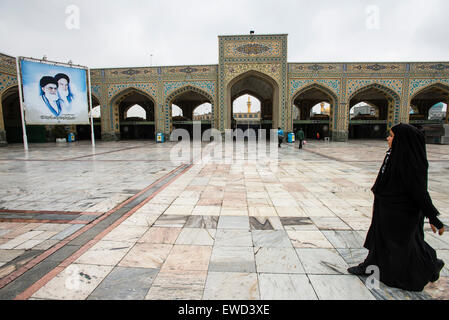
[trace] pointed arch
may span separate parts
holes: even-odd
[[[180,88],[179,88],[168,95],[166,99],[166,104],[171,104],[176,98],[178,96],[183,93],[187,92],[192,91],[204,96],[206,98],[211,101],[211,104],[213,104],[214,100],[212,96],[208,93],[202,89],[195,86],[189,85],[187,85]]]
[[[271,110],[271,128],[278,128],[280,121],[279,117],[280,111],[280,87],[277,81],[271,76],[259,71],[253,70],[249,70],[234,77],[227,83],[226,90],[226,125],[227,129],[230,129],[232,125],[232,107],[233,99],[244,93],[253,95],[260,101],[267,100],[272,103]],[[257,92],[257,88],[244,88],[236,93],[232,94],[233,87],[241,83],[246,79],[255,79],[261,83],[267,84],[266,88],[270,88],[270,92],[269,97],[261,97],[263,96],[262,92]],[[263,110],[270,110],[261,105],[261,116],[263,116],[264,112]]]
[[[400,107],[401,99],[400,95],[393,90],[381,84],[376,83],[372,83],[362,87],[357,90],[351,94],[348,98],[348,108],[351,109],[351,101],[358,95],[362,93],[371,89],[374,89],[381,92],[385,98],[388,102],[387,119],[387,128],[388,130],[395,124],[399,122],[400,112]],[[347,111],[348,117],[350,117],[349,110]]]
[[[384,93],[385,96],[392,99],[399,104],[401,99],[399,94],[397,93],[393,90],[381,84],[376,83],[372,83],[372,84],[367,85],[360,88],[355,91],[349,96],[348,101],[349,102],[356,96],[361,93],[370,89],[376,89]]]
[[[350,94],[347,99],[346,121],[347,129],[349,133],[350,139],[383,139],[385,134],[396,124],[400,122],[401,102],[401,97],[396,91],[380,83],[370,83],[359,88]],[[378,117],[364,117],[361,119],[351,119],[350,111],[352,107],[361,102],[372,103],[377,107],[378,113]]]
[[[118,92],[110,99],[110,103],[108,104],[112,105],[118,103],[119,103],[134,93],[137,93],[142,95],[146,97],[152,101],[155,106],[156,106],[156,100],[153,96],[146,92],[142,90],[135,87],[128,87]]]
[[[269,82],[270,84],[274,86],[278,86],[278,84],[276,80],[269,75],[266,74],[259,71],[254,70],[250,70],[245,72],[238,75],[231,80],[229,81],[227,86],[228,88],[232,88],[236,83],[248,77],[253,76]]]
[[[145,91],[134,86],[130,86],[123,89],[116,93],[109,101],[109,116],[110,126],[116,138],[133,139],[137,139],[142,136],[149,137],[150,140],[154,135],[156,130],[153,124],[157,123],[158,115],[156,111],[156,100],[152,95]],[[135,129],[138,134],[134,135],[126,135],[134,129],[134,124],[127,124],[123,116],[124,112],[123,111],[135,104],[140,104],[147,112],[147,119],[154,117],[154,123],[147,124],[145,128],[139,128]],[[145,101],[144,106],[137,101],[131,105],[125,105],[128,101],[126,99],[136,97]]]
[[[166,131],[172,132],[173,128],[172,111],[172,105],[176,98],[185,93],[192,92],[196,93],[208,100],[211,105],[212,114],[214,114],[215,105],[215,101],[213,97],[209,93],[202,89],[190,84],[181,87],[175,90],[168,95],[165,100],[165,118],[168,123],[166,123]],[[204,103],[201,103],[196,106],[197,107]]]
[[[330,88],[322,84],[317,83],[313,83],[308,85],[307,85],[299,89],[294,93],[292,97],[291,104],[294,104],[294,101],[301,95],[306,92],[310,90],[316,89],[316,90],[320,91],[332,99],[334,100],[329,102],[332,104],[336,105],[338,102],[338,95]]]
[[[449,85],[440,82],[436,82],[427,85],[421,88],[416,92],[409,97],[409,101],[411,104],[411,101],[415,99],[418,95],[424,92],[429,89],[434,88],[439,89],[447,94],[449,98]]]
[[[290,103],[291,120],[295,128],[295,121],[294,116],[296,107],[299,112],[300,121],[308,120],[312,109],[315,105],[321,102],[327,102],[330,104],[329,117],[318,116],[320,121],[325,121],[327,124],[304,124],[301,126],[305,127],[306,135],[308,130],[317,131],[321,131],[322,135],[327,134],[331,137],[336,126],[336,121],[338,117],[335,115],[339,100],[338,96],[334,91],[334,90],[321,83],[314,82],[306,85],[298,89],[292,96]],[[310,100],[303,105],[298,105],[294,103],[302,96],[312,91],[318,91],[321,99],[314,99],[317,101]]]
[[[418,110],[418,114],[412,116],[408,115],[409,119],[409,122],[416,119],[421,120],[425,119],[430,121],[430,111],[435,103],[442,102],[448,105],[449,103],[449,85],[439,82],[435,82],[427,85],[417,90],[414,94],[410,96],[409,101],[409,105],[415,105],[416,109]],[[443,120],[446,124],[449,124],[449,107]],[[428,97],[430,93],[433,98]]]

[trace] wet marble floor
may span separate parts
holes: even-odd
[[[302,300],[449,299],[449,233],[436,237],[426,225],[426,240],[446,263],[438,282],[428,285],[423,292],[415,293],[387,287],[382,284],[372,289],[365,278],[349,275],[346,269],[364,259],[367,253],[363,243],[370,224],[373,197],[370,191],[386,151],[386,141],[357,141],[346,143],[310,142],[302,151],[292,144],[283,144],[275,166],[237,159],[228,163],[213,161],[193,163],[169,160],[175,143],[156,144],[150,141],[98,142],[94,150],[89,143],[62,144],[31,144],[29,152],[25,153],[19,144],[0,148],[0,299],[52,299],[215,300],[219,299],[256,300]],[[441,220],[449,226],[449,146],[429,145],[429,189],[435,205],[441,211]]]

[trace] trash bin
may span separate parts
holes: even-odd
[[[74,133],[70,133],[69,132],[67,141],[70,142],[75,142],[75,135]]]
[[[295,141],[295,134],[293,133],[289,133],[288,136],[288,143],[294,143]]]
[[[156,142],[159,143],[164,143],[165,141],[164,134],[162,133],[157,133]]]

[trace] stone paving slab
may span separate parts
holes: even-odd
[[[178,271],[160,271],[152,285],[145,299],[148,300],[201,300],[203,296],[206,280],[208,273],[207,271],[184,271],[181,273]]]
[[[94,291],[89,295],[88,300],[143,300],[152,284],[159,270],[157,269],[132,268],[115,267]]]
[[[372,289],[366,284],[367,278],[347,275],[347,267],[357,264],[366,257],[367,250],[362,247],[371,221],[373,196],[370,190],[386,151],[386,143],[382,141],[352,141],[348,143],[330,143],[310,142],[303,151],[286,144],[279,151],[280,159],[275,167],[240,160],[225,164],[213,162],[197,163],[187,170],[180,169],[172,181],[164,178],[182,163],[170,162],[168,157],[173,143],[160,144],[137,142],[100,143],[94,154],[89,145],[80,143],[60,148],[50,144],[34,145],[27,155],[17,145],[0,149],[0,171],[7,182],[0,187],[0,208],[13,218],[25,216],[16,210],[59,211],[55,214],[41,213],[45,218],[56,220],[70,217],[85,222],[81,224],[58,224],[50,222],[0,222],[0,299],[12,299],[24,291],[23,297],[33,299],[69,299],[196,300],[227,299],[231,300],[286,299],[300,300],[333,299],[392,300],[449,299],[449,234],[440,237],[432,233],[426,224],[426,241],[437,250],[438,256],[446,262],[439,281],[428,285],[422,293],[414,293],[384,286]],[[449,146],[435,146],[429,145],[429,191],[445,225],[449,223],[449,165]],[[64,245],[14,281],[2,286],[2,282],[36,257],[60,244]],[[31,289],[30,285],[39,280],[43,284]],[[58,171],[57,165],[68,169]],[[38,182],[40,190],[33,188]],[[147,194],[138,194],[145,189]]]
[[[304,274],[303,275],[297,274],[276,274],[264,273],[259,275],[259,281],[261,300],[318,300],[317,296],[312,286],[308,277]]]
[[[260,299],[260,295],[258,285],[257,273],[243,273],[221,272],[209,272],[204,291],[203,299],[208,300],[256,300]]]

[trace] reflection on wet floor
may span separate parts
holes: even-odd
[[[443,269],[440,280],[420,293],[412,293],[386,287],[368,289],[364,279],[349,275],[345,269],[365,258],[366,252],[362,244],[370,225],[373,196],[370,190],[386,152],[386,141],[357,141],[346,143],[330,143],[311,141],[302,151],[292,144],[284,144],[279,151],[276,166],[247,159],[248,150],[228,163],[215,160],[197,163],[188,169],[177,171],[175,178],[151,188],[151,198],[140,197],[122,212],[124,220],[82,250],[58,273],[50,275],[25,298],[38,299],[340,299],[426,299],[447,298],[449,269]],[[94,153],[89,143],[58,146],[54,144],[32,145],[27,156],[19,145],[0,148],[0,219],[0,275],[1,279],[69,237],[167,175],[180,166],[181,162],[169,160],[174,143],[158,144],[148,141],[99,143]],[[428,145],[430,193],[443,221],[449,225],[449,201],[447,195],[449,187],[449,146]],[[449,235],[435,236],[426,225],[426,239],[449,266]],[[76,288],[67,288],[67,279],[74,276],[80,285]]]

